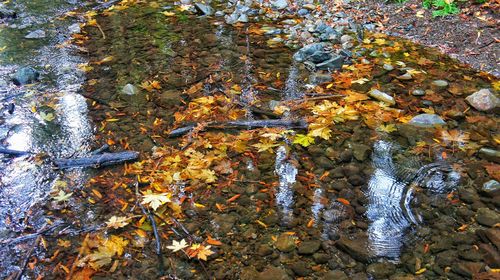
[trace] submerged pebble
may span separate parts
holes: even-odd
[[[415,126],[424,127],[431,127],[445,125],[446,123],[442,118],[437,115],[433,114],[421,114],[412,118],[409,122],[411,124]]]

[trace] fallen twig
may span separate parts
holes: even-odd
[[[0,148],[0,154],[5,154],[11,156],[15,156],[15,157],[19,156],[23,156],[26,155],[31,154],[30,152],[15,150],[5,148],[1,147]]]
[[[16,280],[20,280],[26,269],[26,267],[32,255],[35,248],[37,248],[39,243],[41,239],[41,236],[39,235],[32,245],[30,249],[26,255],[21,266],[21,269],[14,279]]]
[[[156,249],[156,253],[158,260],[158,267],[160,276],[163,276],[165,273],[165,269],[163,260],[163,256],[161,246],[161,242],[156,223],[155,219],[153,214],[145,209],[143,205],[139,202],[136,204],[138,204],[142,211],[144,215],[146,215],[150,221],[152,226],[153,232],[155,237]],[[135,190],[137,198],[138,200],[139,198],[138,183],[137,181],[135,184]]]
[[[75,159],[59,159],[53,160],[56,166],[61,169],[79,167],[89,167],[98,166],[96,167],[107,166],[117,164],[128,161],[136,160],[139,156],[139,153],[134,151],[123,151],[125,152],[107,153],[97,154]]]
[[[307,123],[303,120],[296,121],[290,120],[276,119],[278,120],[245,120],[222,122],[214,122],[206,124],[203,129],[231,129],[229,128],[238,129],[249,129],[267,127],[281,127],[292,128],[305,129],[308,127]],[[189,125],[189,126],[178,128],[171,131],[168,135],[168,137],[178,137],[183,135],[193,130],[197,125]]]

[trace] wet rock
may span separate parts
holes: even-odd
[[[350,184],[354,186],[360,186],[364,184],[365,182],[365,180],[359,175],[352,175],[354,176],[349,176],[348,179],[347,179]]]
[[[479,208],[476,215],[476,220],[479,224],[490,227],[493,227],[495,224],[500,223],[500,214],[497,212],[488,208]]]
[[[423,96],[425,95],[425,91],[421,89],[416,89],[412,91],[412,95],[417,96]]]
[[[325,275],[320,279],[329,280],[348,280],[349,278],[343,271],[339,270],[335,270],[325,273]]]
[[[422,127],[428,127],[441,126],[446,124],[438,115],[432,114],[421,114],[412,118],[409,122],[411,124],[415,126]]]
[[[456,263],[451,265],[451,270],[456,273],[460,275],[464,276],[468,278],[473,278],[471,277],[481,271],[484,267],[484,263],[476,262],[459,262],[461,263]]]
[[[324,46],[326,46],[322,43],[313,43],[315,44],[310,44],[305,46],[295,53],[293,57],[296,61],[300,62],[304,62],[310,56],[319,51],[324,51]]]
[[[470,188],[462,188],[460,189],[459,190],[459,198],[463,201],[469,204],[471,204],[479,200],[481,199],[475,190],[476,189]]]
[[[68,31],[72,34],[76,34],[81,32],[80,24],[78,23],[74,23],[76,24],[73,24],[68,27]]]
[[[494,228],[490,228],[492,229],[482,230],[478,230],[476,231],[477,235],[481,237],[481,240],[482,238],[484,242],[491,242],[494,246],[500,250],[500,229]]]
[[[499,163],[500,163],[500,151],[488,148],[481,148],[478,152],[480,157],[485,159]]]
[[[354,158],[358,160],[359,161],[364,161],[369,157],[371,149],[369,146],[362,144],[352,144],[352,151]]]
[[[488,195],[488,196],[492,197],[500,194],[500,183],[497,181],[495,180],[491,180],[483,184],[481,191]]]
[[[291,280],[292,278],[288,275],[284,269],[272,266],[265,269],[265,270],[258,274],[257,278],[254,279],[261,280]]]
[[[255,268],[251,266],[249,267],[243,267],[240,272],[239,277],[242,280],[252,280],[256,279],[259,275],[259,274]]]
[[[407,72],[405,74],[395,77],[400,80],[412,80],[413,78],[411,74]]]
[[[384,279],[390,276],[390,275],[394,274],[396,268],[394,264],[387,262],[381,262],[379,263],[375,263],[368,265],[367,270],[366,268],[366,273],[370,275],[376,279]]]
[[[341,69],[344,63],[344,57],[339,55],[337,55],[328,60],[318,64],[316,64],[316,69],[321,70],[330,70]]]
[[[331,258],[328,254],[322,253],[315,253],[313,256],[314,261],[318,264],[324,264],[328,262]]]
[[[280,10],[284,9],[288,7],[288,3],[287,0],[273,0],[275,1],[271,1],[271,4],[272,8],[279,10]]]
[[[331,160],[324,156],[320,156],[322,157],[319,157],[314,160],[316,164],[320,167],[324,169],[331,169],[335,167],[335,163]]]
[[[478,249],[470,249],[468,250],[460,251],[459,254],[460,258],[461,258],[468,261],[478,261],[482,260],[482,256]]]
[[[443,268],[448,266],[453,263],[458,256],[458,255],[457,251],[453,250],[447,250],[437,254],[436,258],[436,262],[439,266]]]
[[[309,10],[308,10],[304,8],[303,8],[299,10],[298,10],[297,14],[300,16],[304,16],[308,14],[309,14]]]
[[[500,106],[500,102],[499,98],[494,95],[489,89],[482,89],[465,98],[468,103],[477,110],[482,111],[488,111]]]
[[[304,255],[309,255],[314,253],[320,249],[321,243],[319,240],[312,240],[308,241],[303,241],[298,247],[298,253]]]
[[[314,63],[320,63],[327,60],[331,58],[332,56],[331,54],[323,51],[316,51],[316,52],[309,56],[308,59],[309,60]]]
[[[16,12],[12,10],[8,9],[0,5],[0,19],[15,18],[16,16]]]
[[[212,222],[214,225],[215,230],[219,232],[224,234],[230,232],[237,219],[235,216],[227,214],[222,214],[224,215],[219,215],[214,218]]]
[[[31,67],[24,67],[17,70],[12,79],[13,83],[18,86],[32,83],[37,81],[40,75],[38,71]]]
[[[488,244],[479,244],[479,247],[483,257],[483,260],[491,267],[496,267],[496,268],[500,267],[500,255],[499,251],[495,249],[495,248]]]
[[[44,30],[36,30],[29,33],[24,37],[27,39],[38,39],[45,38],[46,36],[46,34]]]
[[[204,15],[209,16],[213,14],[214,12],[214,10],[208,5],[207,5],[200,3],[195,3],[194,5],[197,11],[198,11]]]
[[[431,84],[438,89],[441,90],[441,89],[445,89],[449,85],[447,81],[443,80],[434,80]]]
[[[390,105],[395,105],[396,103],[394,98],[386,93],[376,89],[372,89],[369,93],[369,97],[370,96],[377,100],[381,101]]]
[[[139,93],[139,89],[135,86],[131,84],[127,84],[122,88],[121,93],[127,95],[135,95]]]
[[[387,71],[391,71],[395,68],[391,65],[386,63],[386,64],[383,65],[383,69]]]
[[[295,239],[291,236],[287,234],[281,234],[278,238],[276,242],[275,241],[275,246],[279,251],[284,252],[290,252],[294,250],[296,246],[295,243]]]
[[[298,262],[292,263],[290,266],[290,267],[294,273],[298,276],[303,277],[308,276],[312,272],[308,267],[305,261],[298,261]]]
[[[330,82],[333,80],[332,75],[329,73],[325,74],[317,72],[314,73],[313,72],[310,78],[310,83],[315,84],[321,84],[325,83]]]
[[[348,149],[343,151],[342,151],[339,156],[339,160],[342,162],[350,162],[352,160],[353,154],[352,150]]]
[[[346,237],[342,237],[337,241],[336,246],[348,254],[353,258],[358,261],[363,262],[367,262],[372,258],[368,250],[369,246],[368,245],[368,240],[366,235],[362,234],[358,234],[357,237],[351,240]]]
[[[263,244],[258,247],[257,252],[258,255],[263,257],[269,255],[273,253],[273,249],[268,245],[267,244]]]

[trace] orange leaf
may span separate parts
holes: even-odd
[[[237,194],[227,200],[228,203],[232,202],[239,198],[241,195],[242,194]]]
[[[206,242],[211,245],[218,246],[222,245],[222,242],[219,241],[211,238],[211,236],[208,236]]]
[[[489,164],[484,166],[488,174],[494,179],[498,181],[500,181],[500,165],[496,164]]]
[[[331,173],[327,171],[325,171],[319,179],[321,181],[322,181],[327,177],[329,177],[327,176]]]
[[[314,222],[314,219],[310,219],[308,223],[307,224],[307,228],[311,228],[314,224],[315,220]]]
[[[345,205],[350,205],[350,203],[347,199],[341,198],[337,198],[337,201]]]

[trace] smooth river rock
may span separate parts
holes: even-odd
[[[500,106],[500,102],[499,98],[488,89],[482,89],[465,98],[468,103],[477,110],[482,111],[488,111]]]

